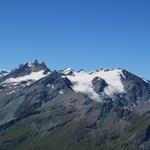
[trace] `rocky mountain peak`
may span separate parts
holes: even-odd
[[[43,70],[48,71],[49,70],[47,66],[46,66],[44,62],[40,63],[39,64],[38,60],[34,60],[36,61],[26,63],[21,65],[20,65],[18,69],[14,70],[14,72],[21,72],[27,74],[31,73],[32,72],[37,72]]]
[[[36,59],[34,62],[24,63],[26,64],[21,64],[18,68],[11,71],[7,76],[7,78],[14,78],[23,76],[31,74],[32,72],[36,72],[43,71],[44,75],[45,74],[50,71],[46,65],[44,64],[46,63],[39,63]]]
[[[8,86],[10,90],[10,84],[14,86],[14,84],[16,89],[16,85],[20,85],[20,84],[24,83],[23,86],[23,87],[27,85],[29,85],[34,82],[44,77],[50,73],[50,71],[43,61],[42,63],[37,62],[39,61],[37,60],[35,60],[35,61],[23,64],[21,64],[18,68],[13,70],[9,73],[7,73],[4,77],[3,75],[0,79],[1,84],[6,86],[4,87],[7,87]],[[11,88],[14,89],[14,88],[15,87]]]

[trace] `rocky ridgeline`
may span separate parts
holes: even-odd
[[[0,82],[0,149],[5,150],[20,150],[29,149],[49,150],[47,149],[60,150],[60,145],[63,150],[72,150],[76,149],[87,150],[100,150],[125,150],[129,149],[136,150],[146,150],[150,149],[150,101],[150,83],[123,69],[113,70],[98,70],[88,74],[83,71],[76,72],[71,69],[66,69],[62,71],[52,71],[43,63],[39,63],[36,61],[31,63],[27,63],[1,77]],[[114,88],[115,83],[110,83],[114,80],[123,86],[123,91],[117,91],[110,93],[108,91]],[[87,91],[81,89],[82,85],[82,84],[77,82],[81,80],[76,77],[87,77],[87,85],[83,85],[83,88],[88,87]],[[110,75],[108,74],[113,72],[117,72],[111,80],[109,80],[102,78],[101,74]],[[99,101],[92,99],[90,94],[94,92],[98,96]],[[9,81],[16,81],[16,79],[20,79],[18,83],[13,84]],[[34,73],[38,79],[35,81]],[[80,89],[78,89],[78,85],[81,85]],[[120,80],[119,82],[115,79]],[[28,79],[27,81],[23,79]],[[80,90],[80,92],[75,91]]]

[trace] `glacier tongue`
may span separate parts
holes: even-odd
[[[71,81],[73,85],[72,87],[74,91],[86,94],[91,98],[97,101],[100,101],[100,96],[95,92],[93,88],[92,81],[95,77],[98,77],[103,79],[107,82],[108,86],[104,89],[104,91],[107,95],[111,95],[115,92],[117,92],[122,93],[126,91],[124,91],[124,87],[121,81],[121,78],[125,78],[124,77],[123,73],[121,69],[116,69],[112,70],[98,70],[91,73],[83,72],[85,71],[76,72],[74,71],[72,75],[66,75],[67,78]]]

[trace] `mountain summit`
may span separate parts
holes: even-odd
[[[45,73],[49,71],[49,70],[45,64],[46,63],[40,63],[36,60],[33,62],[31,62],[20,65],[18,69],[16,69],[12,70],[11,74],[9,74],[9,76],[14,77],[19,77],[31,74],[32,72],[36,72],[43,71],[43,73]]]
[[[13,70],[9,73],[2,77],[4,78],[0,79],[4,82],[5,81],[7,83],[11,83],[15,82],[14,83],[18,82],[18,83],[22,81],[33,80],[38,80],[43,77],[50,72],[50,71],[45,64],[46,63],[40,63],[36,60],[33,62],[22,64],[20,65],[19,68]]]
[[[2,72],[2,75],[0,79],[0,149],[5,150],[50,150],[48,149],[57,150],[70,150],[78,149],[83,150],[138,150],[150,150],[150,113],[150,86],[149,82],[123,69],[99,69],[88,73],[83,70],[75,71],[71,68],[67,68],[63,70],[58,70],[52,71],[43,63],[39,63],[36,59],[36,61],[24,64],[9,72]]]

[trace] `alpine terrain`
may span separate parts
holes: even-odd
[[[75,71],[70,68],[67,68],[63,70],[55,70],[53,71],[47,67],[44,63],[39,63],[36,59],[36,61],[20,65],[18,68],[11,71],[4,70],[0,70],[0,150],[150,150],[150,82],[131,73],[123,69],[100,69],[90,72],[86,72],[83,70]]]

